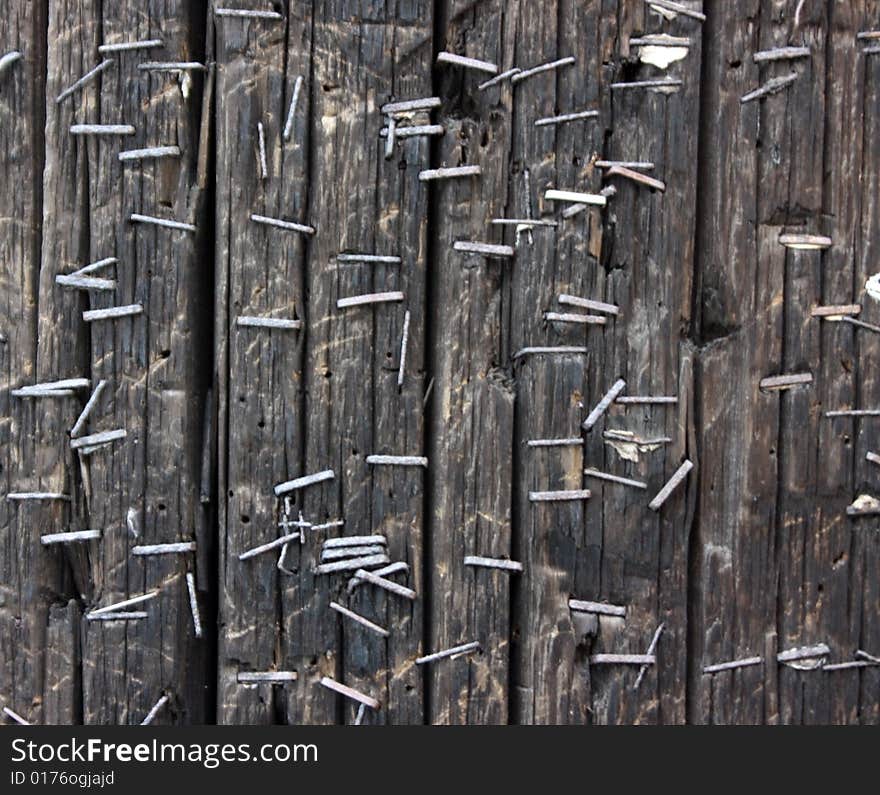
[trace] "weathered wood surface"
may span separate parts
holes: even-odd
[[[708,19],[663,15],[643,2],[421,0],[396,6],[356,0],[274,4],[280,19],[218,17],[209,3],[15,0],[0,22],[0,56],[17,49],[24,56],[0,74],[0,173],[7,188],[0,191],[0,472],[3,492],[62,492],[71,500],[0,500],[0,703],[36,723],[136,723],[167,692],[155,723],[355,723],[358,703],[319,684],[327,676],[379,701],[362,723],[876,723],[880,717],[880,669],[777,664],[778,651],[827,642],[829,664],[880,651],[877,516],[848,517],[845,509],[860,495],[876,496],[877,419],[823,416],[828,410],[880,408],[873,367],[880,341],[872,330],[811,315],[816,305],[861,303],[860,321],[880,323],[876,302],[863,289],[880,253],[880,61],[856,35],[880,27],[880,1],[765,0],[687,2]],[[416,592],[412,601],[368,583],[348,588],[353,571],[317,574],[326,539],[385,535],[389,561],[407,564],[389,579]],[[438,95],[440,107],[395,119],[396,125],[440,124],[443,136],[399,136],[386,153],[384,103]],[[127,437],[87,454],[71,450],[67,433],[99,379],[108,381],[84,432],[126,429]],[[435,60],[442,50],[522,70],[573,56],[574,63],[478,90],[488,74]],[[54,277],[112,255],[113,291],[63,290]],[[59,104],[54,98],[99,62],[98,44],[155,38],[162,47],[106,54],[114,63]],[[144,621],[89,622],[87,612],[156,588]],[[563,293],[620,307],[600,325],[545,319],[545,312],[588,313],[557,300]],[[647,62],[631,39],[662,32],[689,41],[666,68]],[[25,384],[85,376],[91,385],[69,397],[17,398],[10,391]],[[673,403],[609,405],[590,430],[581,423],[619,378],[627,396],[675,396]],[[665,191],[603,172],[597,160],[648,161]],[[607,195],[607,206],[572,207],[545,199],[548,188]],[[290,532],[303,519],[304,541],[242,561],[241,553]],[[590,655],[645,655],[660,624],[653,666],[590,663]],[[100,528],[101,540],[42,547],[41,534]],[[132,546],[192,540],[196,553],[135,557]],[[132,136],[73,136],[73,123],[135,125]],[[828,235],[827,250],[789,250],[778,241],[786,233]],[[685,459],[695,466],[657,512],[647,506]],[[454,250],[458,240],[510,245],[513,257],[487,257]],[[141,315],[84,323],[82,311],[141,303]],[[180,156],[119,162],[120,150],[178,145]],[[810,372],[810,385],[761,392],[761,378]],[[624,617],[570,611],[569,599],[625,606]],[[421,170],[479,165],[480,174],[422,182]],[[404,300],[339,308],[339,298],[401,291]],[[743,95],[793,71],[798,77],[777,93],[743,104]],[[334,476],[281,497],[274,485],[325,470]],[[206,68],[187,72],[139,70],[144,61],[196,61]],[[754,62],[754,52],[808,46],[809,57]],[[204,637],[195,639],[186,580],[194,572]],[[132,212],[195,225],[195,232],[130,222]],[[522,572],[465,565],[466,555],[517,561]],[[417,665],[416,658],[475,641],[479,651]],[[300,321],[296,329],[238,325],[242,315]],[[367,463],[370,455],[427,457],[427,467]],[[296,672],[289,682],[240,683],[239,673]],[[387,638],[329,608],[337,602],[390,632]],[[491,224],[493,218],[532,218],[557,223],[529,229]],[[529,493],[586,490],[590,498],[535,501]],[[585,467],[647,484],[645,489],[584,475]],[[314,228],[312,233],[256,223],[253,214]],[[658,79],[682,81],[667,90],[615,86]],[[588,110],[597,116],[535,126],[535,120]],[[757,657],[763,662],[704,674],[705,666]],[[400,262],[352,262],[352,252],[400,257]],[[575,438],[581,442],[534,448],[529,440]],[[408,342],[401,383],[402,333],[409,312]]]

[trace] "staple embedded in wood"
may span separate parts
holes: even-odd
[[[71,495],[65,493],[55,492],[11,492],[6,495],[6,501],[51,501],[55,500],[64,501],[71,501]]]
[[[659,643],[660,638],[665,629],[665,622],[661,622],[657,628],[646,652],[646,656],[651,657],[656,655],[656,651]],[[650,664],[646,663],[641,668],[632,689],[637,690],[648,670]]]
[[[605,160],[597,160],[594,165],[598,168],[603,169],[620,168],[624,168],[632,170],[653,170],[655,166],[654,162],[642,161],[627,161]]]
[[[866,453],[866,459],[867,461],[875,464],[880,465],[880,456],[876,453],[870,451]]]
[[[428,111],[440,107],[442,104],[441,98],[436,96],[427,97],[391,102],[382,105],[380,111],[384,115],[394,115],[409,114],[417,112]]]
[[[477,641],[473,641],[420,657],[415,660],[415,664],[420,665],[437,661],[448,658],[456,658],[460,656],[477,652],[481,650],[481,644]]]
[[[302,328],[302,321],[297,319],[281,318],[273,318],[254,316],[238,316],[236,319],[236,325],[240,327],[248,327],[265,328],[285,330],[297,330]]]
[[[393,574],[400,573],[409,573],[409,565],[403,561],[398,561],[373,571],[374,576],[386,577]],[[355,575],[349,579],[347,590],[350,595],[358,586],[364,583],[364,580]]]
[[[325,540],[322,546],[323,549],[330,549],[355,546],[374,545],[378,544],[383,545],[387,544],[386,536],[377,534],[372,535],[352,536],[339,537]]]
[[[253,19],[275,21],[284,20],[283,14],[275,11],[243,9],[235,8],[215,8],[214,13],[216,17],[234,18]]]
[[[186,580],[190,607],[193,623],[194,637],[201,638],[203,634],[196,589],[195,577],[193,573],[188,571],[186,574]]]
[[[580,490],[537,491],[529,491],[529,502],[556,502],[577,501],[590,499],[592,495],[590,490],[584,489]]]
[[[170,554],[182,554],[191,553],[196,551],[196,542],[173,542],[168,543],[134,546],[131,550],[131,554],[135,556],[150,556]]]
[[[589,661],[590,665],[611,664],[636,665],[642,666],[656,664],[656,658],[654,655],[640,654],[594,654],[589,657]]]
[[[795,373],[763,378],[759,383],[759,388],[763,391],[778,391],[812,384],[813,378],[811,373]]]
[[[861,51],[865,55],[873,55],[880,54],[880,45],[875,45],[866,47]]]
[[[344,685],[329,677],[324,676],[320,681],[321,685],[337,693],[353,700],[369,708],[376,709],[380,709],[380,702],[375,699],[348,686]]]
[[[678,396],[630,395],[621,395],[615,400],[615,404],[622,405],[672,405],[678,403]]]
[[[586,431],[590,431],[607,410],[617,399],[626,388],[626,382],[622,379],[618,379],[601,399],[583,422],[581,427]]]
[[[824,657],[832,652],[830,648],[826,643],[821,643],[810,646],[797,647],[777,653],[777,662],[785,664],[805,660],[812,660]]]
[[[365,715],[365,705],[361,703],[358,706],[355,719],[353,725],[359,726],[363,724],[363,722]]]
[[[691,47],[691,39],[687,37],[679,37],[662,34],[653,35],[649,34],[638,38],[630,38],[628,45],[638,47],[662,46],[669,47]]]
[[[130,217],[131,223],[143,223],[150,224],[170,229],[194,233],[197,231],[195,225],[183,222],[167,219],[134,213]]]
[[[788,75],[771,79],[761,86],[741,97],[740,102],[742,104],[776,94],[789,87],[798,77],[797,73],[793,72]]]
[[[829,320],[841,320],[843,316],[856,315],[860,314],[862,308],[860,304],[850,304],[848,305],[840,305],[814,306],[811,310],[811,316],[825,318]]]
[[[380,554],[367,555],[360,557],[343,559],[317,565],[314,570],[315,575],[324,575],[347,571],[359,571],[367,567],[380,567],[388,564],[390,560],[387,554],[384,552]]]
[[[133,304],[131,305],[117,306],[101,309],[84,311],[82,315],[84,322],[90,322],[121,318],[139,315],[143,313],[143,306],[139,304]]]
[[[825,412],[825,417],[828,418],[853,417],[880,417],[880,410],[871,410],[836,410]]]
[[[670,78],[665,79],[656,79],[627,82],[612,83],[610,87],[614,90],[641,89],[669,90],[678,90],[683,84],[682,79]]]
[[[100,529],[90,529],[89,530],[62,532],[42,535],[40,539],[42,545],[46,546],[48,545],[99,540],[102,534]]]
[[[399,256],[382,255],[367,253],[346,252],[337,254],[336,257],[337,262],[347,262],[358,263],[400,265],[402,260]]]
[[[428,468],[428,458],[420,456],[370,455],[369,454],[366,458],[366,463],[372,465],[409,466],[416,466]]]
[[[784,46],[756,52],[752,55],[754,63],[762,63],[783,60],[791,60],[811,56],[811,51],[809,47],[803,46]]]
[[[515,361],[528,356],[539,355],[588,355],[588,349],[583,346],[533,346],[521,349],[514,354],[512,358]]]
[[[321,563],[340,560],[344,559],[386,554],[387,550],[383,545],[350,546],[323,549],[321,553]]]
[[[250,217],[252,221],[261,224],[299,233],[311,235],[315,234],[315,229],[311,226],[301,224],[280,219],[268,217],[253,213]]]
[[[706,21],[706,15],[701,12],[693,10],[687,6],[673,0],[644,0],[642,1],[651,7],[668,11],[695,19],[701,23]]]
[[[90,385],[89,379],[85,378],[70,378],[47,382],[42,382],[24,386],[10,391],[10,395],[18,397],[36,396],[45,393],[49,393],[61,391],[82,389]]]
[[[447,167],[424,170],[419,173],[419,181],[429,181],[481,175],[481,167],[478,165],[467,165],[469,166]]]
[[[702,670],[702,674],[712,674],[747,667],[751,667],[763,664],[763,657],[757,656],[704,666]]]
[[[511,77],[511,82],[515,84],[533,76],[558,69],[562,67],[575,64],[576,60],[574,56],[568,56],[541,65],[520,71]]]
[[[146,40],[140,40],[127,42],[109,43],[105,43],[98,46],[98,54],[104,54],[115,52],[125,52],[155,48],[163,46],[163,40],[159,39],[150,39]]]
[[[389,638],[390,634],[388,630],[369,620],[363,616],[349,609],[334,601],[329,602],[329,607],[344,616],[367,628],[383,637]]]
[[[876,333],[880,333],[880,326],[862,321],[852,317],[846,316],[840,318],[840,322],[841,322]]]
[[[29,390],[18,389],[10,391],[10,395],[14,397],[33,398],[40,398],[49,397],[53,398],[60,397],[70,397],[76,393],[70,389],[58,389],[34,388]]]
[[[855,652],[855,656],[861,659],[867,660],[876,663],[880,664],[880,657],[871,654],[863,650],[860,649]]]
[[[654,498],[649,504],[649,508],[654,511],[659,511],[662,506],[673,492],[684,480],[693,468],[693,463],[689,460],[685,460]]]
[[[78,269],[69,275],[81,276],[86,275],[118,263],[118,258],[114,257],[107,257],[86,265]]]
[[[4,73],[23,57],[21,52],[17,51],[10,51],[2,56],[0,59],[0,76]]]
[[[405,297],[402,291],[388,291],[386,292],[372,293],[342,298],[337,300],[336,304],[338,309],[348,308],[358,306],[403,301]]]
[[[851,517],[880,515],[880,500],[867,494],[862,494],[855,499],[852,504],[846,508],[846,514]]]
[[[490,222],[494,225],[500,225],[532,227],[544,227],[555,228],[559,226],[559,222],[551,219],[537,219],[527,218],[521,219],[509,218],[495,218]]]
[[[856,660],[838,663],[822,665],[822,669],[827,672],[843,670],[858,669],[880,665],[880,662],[873,662],[865,660]]]
[[[401,342],[400,357],[398,371],[397,384],[399,388],[403,386],[408,345],[411,314],[408,309],[404,315],[404,319]],[[425,465],[427,466],[427,460]]]
[[[310,524],[304,525],[314,531],[340,527],[344,526],[345,522],[344,520],[334,520],[329,522],[318,524]],[[384,535],[379,537],[384,538]],[[325,545],[328,543],[326,540]]]
[[[573,306],[595,312],[617,316],[621,313],[618,306],[613,304],[566,294],[560,294],[557,299],[560,304],[569,306]]]
[[[334,480],[335,474],[333,470],[324,470],[316,473],[304,476],[277,484],[274,488],[275,495],[279,497],[294,491],[329,480]]]
[[[575,312],[544,312],[544,320],[550,323],[576,323],[585,326],[605,326],[608,322],[608,318],[598,315],[581,315]]]
[[[428,125],[414,125],[402,127],[396,126],[394,133],[395,139],[400,139],[424,136],[441,136],[445,134],[445,129],[442,125],[436,124],[430,124]],[[380,137],[387,137],[389,133],[388,128],[380,128]]]
[[[394,156],[394,149],[396,142],[396,134],[397,124],[396,117],[392,116],[389,116],[386,128],[387,133],[385,143],[384,155],[386,160],[391,160]]]
[[[780,244],[787,248],[797,250],[823,250],[829,248],[833,243],[832,237],[809,234],[782,234],[778,239]]]
[[[104,607],[95,609],[89,612],[88,616],[92,617],[111,613],[115,613],[129,607],[149,601],[157,597],[160,591],[157,589]]]
[[[282,685],[288,682],[297,681],[298,675],[296,671],[241,671],[237,673],[236,680],[239,684],[252,685],[266,684],[277,685]]]
[[[665,193],[666,188],[666,184],[662,181],[649,176],[638,171],[621,166],[612,166],[605,171],[605,178],[616,176],[620,176],[642,185]]]
[[[443,63],[458,66],[483,72],[493,75],[497,74],[499,70],[497,64],[444,51],[438,54],[436,61],[438,64]]]
[[[295,120],[295,115],[299,97],[303,83],[303,77],[298,75],[295,81],[291,99],[282,136],[284,141],[289,140],[292,134]]]
[[[123,439],[127,437],[127,431],[124,429],[116,429],[102,432],[70,439],[70,447],[73,449],[78,449],[100,445]]]
[[[455,241],[453,245],[454,250],[462,253],[475,254],[491,258],[509,258],[514,256],[514,249],[510,246],[493,244],[471,241]]]
[[[582,192],[552,189],[545,191],[544,198],[548,201],[558,201],[584,205],[607,206],[607,198],[601,195]]]
[[[58,105],[65,99],[83,87],[109,67],[114,64],[114,59],[105,59],[75,82],[56,97],[55,101]]]
[[[102,291],[112,291],[116,289],[117,284],[116,280],[77,275],[75,274],[57,274],[55,280],[59,286],[75,289]]]
[[[494,558],[479,556],[465,556],[464,561],[464,566],[491,568],[514,572],[523,572],[523,564],[519,562],[501,558]]]
[[[27,726],[32,725],[21,716],[10,708],[5,705],[2,710],[4,714],[20,725],[24,725]]]
[[[153,721],[162,707],[169,702],[169,697],[167,694],[163,694],[149,711],[140,725],[150,725]]]
[[[263,123],[258,121],[257,126],[260,175],[260,180],[266,180],[268,177],[268,167],[266,154],[265,133]]]
[[[122,151],[118,153],[118,160],[123,162],[147,159],[155,159],[165,157],[178,157],[182,154],[179,147],[175,145],[168,145],[166,146],[159,146],[130,150]]]
[[[526,445],[531,448],[557,447],[570,446],[581,446],[583,443],[583,437],[574,437],[572,438],[565,438],[543,439],[529,440]]]
[[[385,578],[385,577],[378,574],[369,572],[364,569],[359,569],[354,573],[357,579],[374,585],[411,601],[415,600],[417,595],[415,591]]]
[[[571,598],[568,603],[569,609],[575,612],[583,612],[592,614],[623,618],[626,618],[626,607],[612,604],[581,600]]]
[[[107,622],[120,621],[146,620],[150,615],[144,611],[120,611],[103,614],[89,614],[85,616],[88,621],[103,621]]]
[[[640,481],[619,476],[608,473],[602,472],[593,468],[588,468],[583,471],[585,476],[607,481],[640,489],[647,489],[647,484]]]
[[[134,125],[122,124],[75,124],[70,127],[69,132],[74,135],[94,135],[98,136],[107,135],[117,135],[126,136],[135,134],[136,131]]]
[[[548,117],[543,117],[538,119],[533,123],[536,127],[557,125],[570,122],[591,118],[597,118],[600,112],[596,110],[588,110]]]
[[[290,542],[301,538],[301,531],[295,531],[284,535],[270,542],[257,546],[239,554],[238,559],[241,561],[252,558],[264,553],[278,548],[284,546]]]
[[[168,62],[152,61],[142,63],[138,65],[138,69],[142,71],[176,72],[189,71],[206,71],[207,67],[203,64],[198,62]]]
[[[511,78],[522,71],[520,68],[514,67],[513,68],[506,70],[483,82],[477,86],[478,91],[482,91],[499,84],[505,80]]]
[[[290,544],[285,542],[281,548],[281,552],[276,564],[276,568],[283,573],[292,576],[296,576],[299,572],[296,570],[290,569],[286,567],[286,559]],[[301,539],[299,543],[303,543]]]
[[[858,32],[856,36],[857,40],[869,40],[880,39],[880,30],[873,30],[869,31],[864,31]]]

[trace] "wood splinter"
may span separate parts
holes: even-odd
[[[438,64],[443,63],[458,66],[483,72],[493,75],[498,74],[498,66],[490,62],[459,55],[444,51],[438,54],[436,61]]]
[[[603,397],[587,417],[582,424],[582,428],[587,431],[590,431],[611,405],[626,388],[626,382],[622,379],[618,379]]]
[[[480,651],[482,647],[478,641],[474,641],[433,653],[420,657],[415,660],[415,665],[421,665],[448,658],[454,658]]]
[[[768,392],[785,390],[801,386],[806,386],[812,384],[813,378],[811,373],[796,373],[767,377],[762,379],[759,384],[760,391]]]
[[[523,564],[519,562],[501,558],[494,558],[479,556],[465,556],[464,561],[464,566],[491,568],[518,573],[523,571]]]
[[[649,508],[654,511],[659,511],[662,506],[673,492],[684,480],[693,468],[693,463],[689,460],[685,460],[668,481],[649,504]]]

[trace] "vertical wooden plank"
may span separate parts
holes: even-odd
[[[148,619],[130,622],[84,622],[83,647],[84,722],[89,723],[138,723],[163,692],[170,691],[180,705],[182,722],[202,723],[207,709],[206,670],[203,642],[195,639],[184,573],[194,565],[194,555],[131,556],[131,546],[193,540],[198,518],[204,376],[210,366],[199,350],[204,346],[208,306],[199,297],[207,281],[199,254],[205,219],[197,174],[203,76],[198,72],[157,72],[139,69],[139,63],[156,59],[196,61],[202,58],[202,8],[175,2],[148,5],[123,3],[102,7],[100,23],[105,43],[160,38],[163,48],[117,53],[115,66],[105,71],[91,90],[100,92],[100,121],[135,124],[137,134],[125,139],[99,137],[88,141],[90,260],[117,256],[115,293],[91,296],[92,308],[139,303],[144,311],[136,316],[91,324],[92,377],[109,381],[105,396],[90,419],[90,430],[126,429],[127,438],[93,454],[85,465],[91,480],[90,522],[104,531],[100,558],[94,565],[95,607],[160,587],[160,596],[147,607]],[[178,145],[181,156],[119,162],[120,149]],[[130,222],[132,212],[200,226],[201,233]]]
[[[7,493],[41,488],[36,424],[46,401],[17,399],[10,395],[10,390],[37,379],[37,324],[38,290],[41,251],[43,138],[45,90],[45,45],[46,5],[13,1],[0,19],[0,51],[19,51],[23,57],[0,74],[0,171],[5,186],[20,186],[20,190],[5,190],[0,197],[0,290],[5,298],[0,304],[0,491],[0,622],[0,700],[30,722],[42,723],[43,654],[48,607],[45,587],[57,587],[58,562],[44,559],[39,543],[40,525],[35,518],[61,525],[69,510],[60,504],[44,506],[6,501]],[[52,461],[46,472],[46,490],[63,482]]]
[[[43,722],[52,725],[72,725],[81,723],[80,639],[81,608],[73,598],[65,605],[53,605],[49,610],[46,637],[46,677],[43,694]]]
[[[237,557],[246,550],[277,538],[281,513],[272,486],[295,475],[302,455],[302,350],[305,331],[239,327],[236,322],[241,315],[307,320],[303,274],[304,238],[296,233],[260,225],[251,220],[252,214],[307,223],[308,136],[305,121],[309,113],[310,9],[292,5],[288,21],[215,19],[217,48],[217,149],[226,154],[216,162],[217,358],[219,401],[221,598],[218,721],[222,723],[274,723],[286,704],[285,694],[271,685],[241,687],[235,680],[239,671],[289,670],[282,644],[284,622],[296,619],[282,611],[281,591],[288,580],[276,567],[279,551],[241,562]],[[306,78],[297,103],[296,123],[290,141],[282,138],[294,82],[298,74]],[[268,174],[264,180],[261,175],[258,124],[263,124]],[[301,685],[284,685],[288,693]]]
[[[513,464],[513,393],[504,354],[504,287],[514,260],[485,259],[452,250],[457,240],[502,242],[501,232],[488,226],[492,218],[504,217],[508,199],[509,112],[511,99],[509,83],[478,93],[476,86],[489,76],[446,66],[437,75],[444,105],[437,119],[446,131],[436,148],[435,166],[480,165],[480,177],[442,182],[432,187],[432,310],[430,469],[429,577],[426,584],[430,594],[429,644],[432,652],[478,640],[482,653],[430,664],[428,673],[430,724],[503,724],[509,722],[510,596],[512,575],[498,571],[464,566],[464,556],[511,557],[511,468]],[[435,47],[497,63],[501,69],[511,68],[512,53],[503,44],[516,34],[519,4],[452,2],[443,6],[439,27],[446,35]],[[465,116],[455,111],[459,105],[469,109]]]

